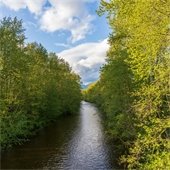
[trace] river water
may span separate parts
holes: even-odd
[[[1,169],[47,169],[84,170],[89,170],[116,169],[113,163],[114,156],[113,153],[113,149],[104,132],[101,115],[98,110],[93,104],[84,101],[81,103],[80,114],[72,116],[64,116],[59,118],[55,123],[50,125],[42,130],[34,137],[28,142],[20,146],[17,146],[1,155]]]

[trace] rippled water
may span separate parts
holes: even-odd
[[[2,154],[1,163],[1,168],[4,169],[62,169],[75,170],[82,169],[80,170],[109,169],[114,169],[113,161],[112,160],[114,156],[111,150],[111,147],[104,133],[102,124],[100,114],[95,106],[87,102],[81,102],[80,114],[72,116],[66,116],[59,119],[53,124],[46,128],[40,131],[38,135],[33,138],[28,142],[21,146],[18,146],[9,151]]]

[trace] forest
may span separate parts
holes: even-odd
[[[170,100],[169,88],[170,84],[170,29],[169,25],[170,17],[170,0],[143,1],[123,0],[106,1],[102,0],[98,13],[100,15],[106,14],[109,25],[112,30],[109,37],[109,41],[110,47],[107,53],[107,63],[101,68],[99,80],[91,84],[87,89],[83,91],[84,100],[96,103],[105,114],[106,118],[107,133],[108,133],[115,143],[117,152],[119,156],[118,161],[126,169],[146,169],[150,170],[163,169],[170,169],[170,143],[169,139],[170,135],[170,120],[169,116]]]
[[[0,23],[0,118],[1,130],[0,141],[1,149],[4,149],[16,144],[20,144],[39,129],[47,125],[51,121],[53,121],[62,114],[69,114],[76,113],[79,109],[81,96],[80,89],[80,77],[74,73],[68,63],[57,57],[55,53],[48,53],[46,49],[42,45],[35,42],[31,43],[25,43],[25,38],[24,29],[22,25],[22,21],[15,18],[8,17],[1,20]]]
[[[105,16],[109,27],[111,31],[108,37],[109,50],[107,51],[106,62],[100,69],[100,76],[98,80],[92,83],[85,89],[81,89],[81,77],[73,71],[70,65],[63,59],[54,52],[48,52],[44,46],[36,42],[28,43],[23,26],[23,21],[16,18],[6,17],[0,20],[0,146],[0,150],[5,151],[11,147],[22,144],[39,131],[47,126],[52,122],[58,121],[59,125],[54,127],[54,131],[49,128],[52,134],[48,136],[49,131],[43,131],[45,135],[39,134],[39,142],[32,142],[29,147],[18,148],[9,154],[3,155],[3,166],[11,161],[20,162],[15,166],[23,168],[26,161],[31,168],[36,164],[37,160],[42,163],[38,168],[52,169],[60,166],[65,163],[67,168],[76,169],[77,167],[86,169],[94,167],[94,169],[105,169],[114,168],[108,160],[113,157],[108,151],[111,147],[106,148],[107,139],[113,143],[109,144],[114,146],[112,152],[121,169],[152,170],[166,170],[170,169],[170,7],[170,0],[101,0],[99,8],[96,13],[100,16]],[[50,12],[59,15],[52,7],[46,6],[43,8],[50,8]],[[76,24],[79,23],[80,18],[72,17],[69,21],[76,20]],[[61,122],[58,119],[63,116],[68,118]],[[62,163],[56,164],[56,159],[64,160]],[[81,62],[85,62],[86,56],[83,56]],[[79,29],[87,29],[87,24]],[[77,46],[84,47],[82,43]],[[22,154],[27,158],[22,159]],[[101,24],[99,29],[103,30]],[[72,117],[79,114],[79,117]],[[90,14],[86,19],[90,19]],[[84,43],[86,48],[88,43]],[[46,142],[41,142],[42,138]],[[18,153],[19,159],[16,158]],[[79,1],[75,1],[74,5]],[[41,158],[45,159],[41,162]]]

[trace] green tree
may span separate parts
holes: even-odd
[[[131,138],[123,138],[124,140],[122,144],[128,144],[129,149],[125,152],[121,159],[121,162],[130,169],[169,169],[170,165],[169,142],[169,132],[168,130],[170,126],[169,113],[169,74],[170,70],[169,47],[169,26],[170,10],[169,12],[170,1],[165,1],[159,0],[153,1],[149,0],[145,1],[133,0],[127,1],[113,0],[107,1],[102,0],[98,13],[100,14],[107,13],[107,18],[110,26],[113,31],[110,37],[110,48],[108,54],[108,61],[101,72],[101,76],[99,81],[101,81],[100,91],[103,103],[102,105],[106,112],[112,115],[109,119],[112,125],[109,130],[113,133],[113,137],[116,135],[123,137],[125,134],[131,136]],[[131,123],[132,128],[127,128],[129,132],[128,134],[126,130],[122,133],[121,129],[128,127]],[[113,112],[118,111],[116,114]],[[127,114],[129,119],[126,118]]]
[[[60,59],[53,53],[48,54],[47,50],[40,44],[34,43],[25,44],[24,41],[25,37],[24,34],[24,30],[22,26],[22,21],[17,20],[17,18],[4,18],[0,23],[0,79],[0,114],[1,128],[0,143],[3,149],[15,143],[19,143],[26,137],[34,132],[35,129],[42,127],[50,121],[55,120],[60,114],[69,113],[69,114],[77,112],[79,108],[81,95],[80,92],[80,78],[74,73],[72,71],[69,65],[64,60]]]

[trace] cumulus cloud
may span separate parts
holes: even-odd
[[[59,30],[65,30],[70,32],[71,33],[71,37],[70,39],[73,43],[82,39],[84,39],[87,34],[90,33],[92,27],[91,22],[94,18],[93,16],[89,14],[85,7],[85,1],[83,0],[49,0],[51,7],[46,10],[42,16],[40,20],[41,28],[49,32],[53,32]]]
[[[0,0],[0,4],[8,7],[13,10],[18,11],[19,9],[23,9],[27,8],[30,12],[36,15],[40,25],[40,28],[45,31],[49,32],[53,32],[61,30],[69,31],[71,33],[71,37],[67,40],[72,43],[84,39],[87,35],[93,31],[92,21],[94,20],[94,16],[91,15],[88,11],[86,7],[86,3],[93,3],[98,1],[96,0]],[[48,7],[44,5],[48,2]]]
[[[8,7],[13,10],[18,11],[20,9],[28,8],[29,11],[37,15],[38,15],[42,12],[42,8],[44,4],[47,1],[45,0],[0,0],[0,3]]]
[[[72,68],[76,73],[80,75],[84,84],[87,84],[94,81],[98,79],[99,75],[99,72],[100,68],[105,62],[106,51],[108,50],[109,46],[107,42],[107,39],[104,40],[99,42],[85,43],[74,47],[70,49],[65,50],[59,53],[58,56],[65,59],[72,67]]]

